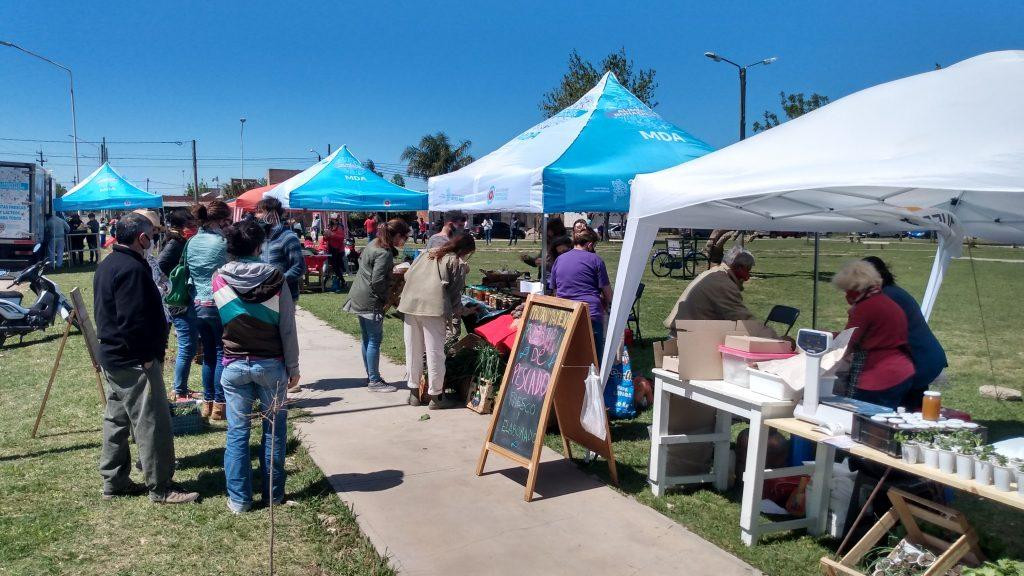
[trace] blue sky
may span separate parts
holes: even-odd
[[[402,150],[426,133],[442,130],[454,138],[471,139],[475,156],[484,155],[542,118],[537,105],[544,93],[558,84],[572,49],[595,61],[623,46],[639,67],[657,69],[659,114],[718,148],[738,138],[738,83],[735,69],[702,57],[708,49],[745,63],[776,55],[778,63],[749,71],[748,122],[767,108],[777,109],[777,92],[820,92],[834,99],[875,84],[949,64],[987,51],[1024,48],[1024,2],[926,2],[529,2],[248,2],[33,2],[34,9],[4,10],[0,38],[32,49],[74,69],[80,139],[113,141],[198,140],[201,179],[226,179],[239,174],[239,118],[245,116],[245,175],[263,176],[267,167],[304,168],[316,159],[309,149],[346,144],[361,159],[371,158],[394,171]],[[0,47],[0,138],[71,140],[66,74],[8,48]],[[111,163],[133,182],[166,194],[181,192],[183,169],[190,180],[189,144],[110,144]],[[70,183],[74,173],[71,144],[0,141],[0,159],[27,161],[41,146],[60,182]],[[96,167],[97,146],[81,144],[83,178]]]

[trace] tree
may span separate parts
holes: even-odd
[[[398,186],[404,187],[406,185],[404,177],[400,173],[396,173],[391,177],[391,182]]]
[[[468,140],[462,140],[454,147],[445,132],[439,132],[433,135],[428,134],[421,138],[418,146],[408,146],[401,155],[401,160],[407,163],[406,175],[425,179],[457,170],[473,162],[475,158],[468,153],[472,142]]]
[[[233,180],[229,183],[221,184],[221,189],[222,195],[225,200],[236,198],[245,192],[249,190],[267,185],[267,178],[259,178],[257,179],[246,179],[243,181]],[[201,183],[200,189],[205,190],[205,185]]]
[[[63,185],[59,183],[55,183],[55,187],[56,197],[61,197],[65,195],[69,190]]]
[[[635,70],[633,61],[627,57],[624,47],[615,52],[610,53],[602,61],[599,67],[588,61],[584,60],[575,49],[571,52],[568,63],[569,68],[558,87],[544,95],[539,106],[547,118],[553,116],[578,100],[598,83],[604,73],[610,71],[614,73],[621,84],[652,109],[658,105],[654,100],[654,93],[658,85],[655,79],[655,69]]]
[[[377,170],[375,164],[373,160],[369,158],[362,163],[363,167],[369,170],[379,176],[383,178],[383,173]]]
[[[829,103],[830,97],[813,92],[810,97],[805,97],[804,93],[787,94],[780,91],[780,104],[787,120],[792,120]],[[764,111],[763,116],[764,124],[759,121],[755,121],[752,127],[755,134],[779,125],[781,122],[776,114],[770,111]]]

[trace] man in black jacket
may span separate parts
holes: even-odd
[[[172,480],[175,456],[169,409],[162,374],[168,330],[159,293],[144,254],[152,245],[153,224],[142,215],[130,214],[118,221],[115,232],[116,243],[110,255],[100,263],[94,276],[94,306],[99,344],[99,360],[105,376],[107,401],[104,419],[100,472],[104,480],[103,499],[149,492],[152,502],[174,504],[196,501],[198,494],[181,490]],[[146,485],[135,484],[129,477],[132,464],[128,441],[133,434],[138,447]]]

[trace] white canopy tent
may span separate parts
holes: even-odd
[[[619,264],[602,365],[602,377],[607,378],[648,254],[660,227],[686,227],[815,232],[893,232],[926,228],[942,231],[939,248],[921,308],[929,314],[948,262],[961,248],[958,232],[999,242],[1024,243],[1024,84],[1024,51],[1005,51],[981,55],[945,68],[869,88],[746,140],[687,163],[655,173],[638,175],[632,185],[630,215]]]

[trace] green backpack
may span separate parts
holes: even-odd
[[[169,307],[184,307],[189,305],[192,300],[189,285],[190,276],[188,267],[186,263],[187,255],[187,248],[189,240],[183,250],[182,255],[178,264],[171,272],[168,277],[169,289],[168,293],[164,298],[165,304]]]

